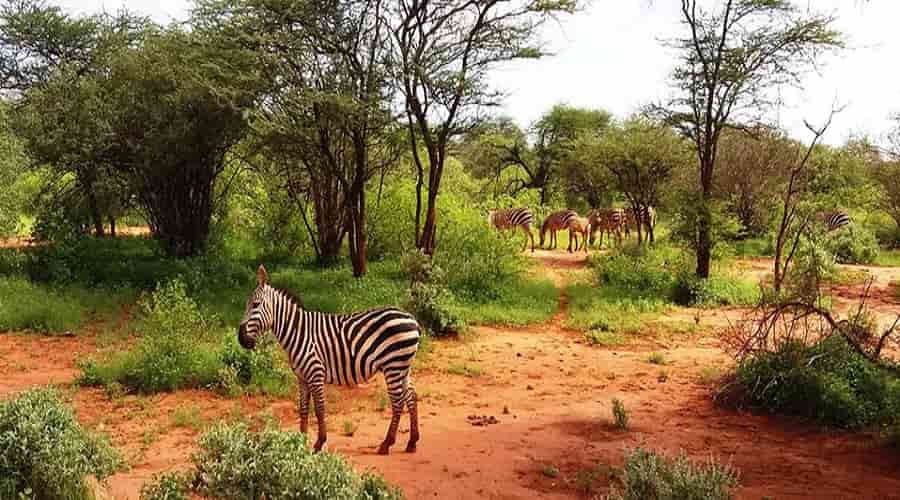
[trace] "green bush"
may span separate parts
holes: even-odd
[[[879,252],[879,244],[874,234],[861,226],[851,224],[833,232],[827,239],[827,248],[835,257],[838,262],[845,264],[871,264],[877,259]]]
[[[140,500],[188,500],[189,485],[187,479],[178,474],[170,473],[156,476],[149,482],[146,483],[142,486]]]
[[[695,305],[704,306],[748,305],[758,302],[760,295],[760,290],[758,285],[749,280],[734,278],[728,276],[714,275],[705,280],[698,278],[694,273],[684,272],[679,273],[672,292],[672,298],[675,303],[687,306]]]
[[[403,496],[398,490],[390,487],[379,477],[368,474],[359,477],[341,457],[328,453],[314,453],[306,444],[306,436],[294,431],[281,431],[270,425],[255,433],[242,423],[215,426],[200,438],[199,449],[191,459],[196,470],[197,492],[210,498],[255,500],[261,498],[272,500],[290,500],[334,498],[347,499],[399,499]]]
[[[436,336],[441,336],[454,333],[464,326],[461,320],[449,309],[453,297],[445,284],[444,272],[432,259],[417,250],[404,256],[401,262],[401,270],[410,277],[409,299],[407,306],[421,324]]]
[[[842,336],[833,335],[812,346],[806,346],[796,342],[783,344],[776,352],[759,354],[742,362],[734,372],[734,381],[744,401],[775,413],[801,416],[839,427],[850,429],[857,429],[873,425],[891,426],[900,422],[900,380],[884,372],[853,350]]]
[[[673,460],[662,455],[639,447],[626,453],[625,464],[621,476],[622,488],[613,488],[608,498],[615,500],[727,500],[733,498],[733,491],[738,485],[738,473],[731,466],[718,464],[713,458],[703,465],[692,464],[682,452]]]
[[[108,386],[117,383],[130,390],[145,393],[156,393],[186,388],[217,387],[234,396],[244,390],[279,395],[285,395],[292,387],[293,379],[281,358],[281,348],[273,341],[263,342],[260,349],[250,352],[239,347],[234,334],[217,337],[210,334],[210,319],[202,314],[196,304],[186,293],[184,285],[176,280],[159,286],[151,296],[141,302],[142,313],[139,321],[140,341],[131,349],[110,354],[103,360],[89,359],[78,362],[83,374],[78,378],[81,384]]]
[[[86,476],[92,475],[101,481],[110,476],[121,464],[121,459],[105,438],[86,430],[80,426],[72,410],[64,404],[59,393],[51,389],[39,389],[25,392],[0,404],[0,498],[68,499],[77,500],[90,498],[85,481]]]

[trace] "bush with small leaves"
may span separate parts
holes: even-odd
[[[0,498],[22,498],[17,494],[30,491],[31,495],[23,498],[85,500],[90,498],[84,478],[91,475],[102,481],[116,471],[121,463],[121,458],[111,446],[106,438],[85,430],[78,422],[73,411],[65,405],[58,391],[51,389],[38,389],[25,392],[0,404]]]
[[[245,423],[221,424],[202,436],[199,442],[199,450],[191,457],[196,470],[197,493],[210,498],[228,499],[309,500],[326,498],[395,500],[403,497],[400,491],[387,485],[381,477],[370,474],[360,476],[339,456],[328,453],[314,453],[306,444],[306,436],[294,431],[282,431],[270,425],[257,432],[251,431]]]
[[[732,498],[732,492],[738,485],[738,472],[729,465],[721,465],[711,458],[706,464],[698,465],[691,463],[683,453],[673,460],[657,453],[640,448],[636,448],[626,453],[625,462],[621,476],[622,488],[613,488],[608,498],[612,500],[727,500]]]
[[[832,232],[826,240],[826,247],[839,263],[846,264],[872,264],[877,258],[880,250],[878,240],[872,232],[858,225],[852,224]]]
[[[141,490],[140,500],[188,500],[188,496],[189,486],[187,478],[177,473],[169,473],[155,476],[152,480],[144,484]]]

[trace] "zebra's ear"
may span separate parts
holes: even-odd
[[[266,270],[261,263],[257,271],[257,276],[258,284],[261,286],[268,282],[268,275]]]

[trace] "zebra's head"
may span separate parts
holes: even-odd
[[[247,349],[254,349],[258,336],[263,332],[272,328],[273,318],[271,303],[273,289],[268,282],[268,276],[264,266],[260,265],[257,271],[257,277],[258,285],[248,299],[244,315],[239,325],[238,332],[238,339],[241,346]]]

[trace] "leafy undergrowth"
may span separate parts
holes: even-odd
[[[189,492],[213,499],[319,500],[324,498],[371,500],[391,500],[404,498],[400,490],[387,484],[382,477],[373,473],[358,474],[339,456],[329,453],[314,453],[306,444],[306,437],[299,432],[278,430],[273,424],[266,425],[262,430],[253,431],[244,423],[221,424],[206,432],[199,440],[199,449],[192,457],[193,470],[180,476],[171,474],[159,477],[152,483],[144,487],[143,500],[154,500],[186,498]]]
[[[499,285],[489,295],[466,292],[456,294],[451,302],[450,310],[470,324],[498,324],[512,326],[521,326],[548,321],[555,313],[558,307],[559,291],[549,280],[536,280],[523,277],[512,279]]]
[[[0,404],[0,499],[47,499],[88,500],[92,497],[85,482],[86,476],[91,475],[102,481],[118,469],[122,460],[106,438],[88,431],[81,427],[72,410],[63,402],[60,393],[52,389],[30,390]]]
[[[808,346],[794,342],[787,342],[774,352],[762,353],[747,359],[737,367],[731,377],[733,396],[737,401],[763,408],[773,413],[805,417],[827,424],[848,429],[881,428],[889,433],[900,424],[900,379],[879,368],[853,350],[842,336],[835,335],[826,338],[814,345]]]
[[[569,298],[569,315],[566,321],[566,326],[591,332],[608,333],[637,333],[645,325],[674,305],[689,305],[708,306],[753,304],[759,300],[759,286],[751,281],[732,277],[721,270],[707,280],[696,279],[683,251],[677,248],[659,245],[647,248],[627,247],[608,255],[594,255],[589,262],[595,270],[595,277],[572,284],[565,290]],[[591,335],[592,339],[599,335]]]
[[[625,462],[621,476],[622,488],[614,487],[608,497],[611,500],[727,500],[733,497],[733,491],[738,485],[738,472],[729,465],[720,464],[711,458],[707,463],[694,464],[682,453],[673,459],[661,454],[638,447],[626,453]]]
[[[270,335],[256,350],[248,351],[239,346],[233,333],[220,334],[214,327],[215,321],[203,314],[195,302],[187,296],[184,284],[177,280],[162,285],[147,299],[141,302],[142,313],[137,326],[141,336],[137,344],[128,349],[109,353],[101,359],[89,358],[78,362],[82,372],[78,383],[93,386],[103,386],[109,389],[119,387],[129,391],[152,393],[188,388],[214,388],[230,396],[235,396],[247,392],[286,395],[293,390],[294,378],[283,358],[282,350]]]

